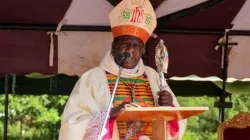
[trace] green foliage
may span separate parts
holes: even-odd
[[[64,96],[52,96],[48,95],[36,96],[27,96],[9,95],[9,114],[8,137],[11,140],[57,140],[60,126],[61,116],[63,109],[68,97]],[[214,107],[214,103],[219,98],[205,97],[178,97],[178,100],[181,106],[205,106],[209,107],[209,111],[206,112],[194,117],[189,118],[187,128],[183,140],[217,140],[217,130],[219,114],[219,109]],[[234,104],[232,109],[226,109],[225,115],[225,119],[229,119],[241,112],[249,111],[250,105],[250,99],[248,98],[248,94],[234,94],[232,97],[232,101]],[[0,140],[3,136],[3,118],[4,108],[3,104],[0,104]],[[4,97],[2,94],[0,97],[0,102],[3,103],[4,101]]]
[[[219,115],[219,109],[214,107],[214,102],[218,100],[219,99],[203,96],[205,97],[178,97],[178,100],[181,106],[205,106],[209,107],[209,111],[203,113],[199,115],[188,119],[187,130],[184,136],[183,140],[217,140],[217,129],[219,122],[218,123]],[[232,96],[233,108],[229,109],[226,109],[225,114],[225,120],[230,119],[241,112],[245,112],[249,111],[250,107],[250,99],[248,98],[249,94],[235,94]]]
[[[31,78],[38,79],[53,77],[55,75],[45,75],[38,73],[32,73],[24,76]]]
[[[55,135],[54,138],[56,139],[58,124],[60,124],[62,111],[68,97],[62,96],[51,96],[47,95],[37,96],[27,96],[9,95],[9,114],[8,137],[13,140],[18,139],[18,140],[23,139],[27,140],[32,139],[51,139],[51,135]],[[4,106],[2,104],[0,107],[0,118],[3,123]],[[2,138],[3,131],[3,125],[1,125],[0,129],[1,133],[0,135]],[[0,96],[0,102],[4,102],[4,96]]]

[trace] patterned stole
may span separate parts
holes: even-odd
[[[138,77],[132,78],[127,78],[121,77],[117,87],[116,96],[115,94],[113,105],[115,107],[124,102],[129,102],[133,101],[141,106],[145,106],[150,107],[154,106],[154,100],[153,96],[148,79],[145,73],[144,74]],[[139,136],[144,135],[148,136],[151,140],[152,138],[152,127],[151,123],[139,122],[134,122],[118,121],[117,124],[119,130],[120,140],[125,140],[123,139],[130,140],[135,140],[139,138]],[[108,72],[106,72],[107,77],[109,85],[110,91],[112,93],[116,80],[116,75],[114,75]],[[134,87],[133,91],[131,91],[131,87],[132,88]]]

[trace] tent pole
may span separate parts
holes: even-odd
[[[229,41],[229,34],[227,30],[224,34],[226,39],[225,43],[222,43],[223,48],[222,48],[224,53],[223,54],[223,68],[222,72],[223,78],[222,76],[223,82],[222,89],[221,93],[219,97],[220,97],[219,102],[215,102],[214,105],[215,107],[219,108],[219,123],[224,122],[225,114],[225,108],[232,108],[232,102],[226,102],[225,99],[229,94],[226,91],[226,84],[228,76],[227,71],[228,73],[228,59],[229,49],[228,45],[230,44],[235,45],[237,45],[237,43],[231,43],[227,42]]]
[[[221,103],[225,103],[226,91],[226,86],[227,76],[228,60],[228,32],[225,33],[226,37],[226,42],[224,48],[223,68],[223,78],[222,93],[220,97],[220,101]],[[219,119],[220,123],[223,122],[224,122],[225,112],[225,108],[222,106],[221,106],[219,115]]]
[[[174,34],[191,34],[196,35],[194,34],[209,35],[224,35],[225,33],[226,32],[222,29],[167,29],[159,27],[157,29],[156,27],[155,33]],[[57,27],[57,25],[53,24],[0,24],[0,30],[27,30],[46,31],[55,31]],[[95,26],[77,25],[64,25],[63,27],[62,25],[61,31],[87,31],[106,32],[110,32],[111,30],[110,26]],[[227,35],[242,36],[250,36],[250,30],[230,30]]]
[[[5,76],[5,108],[4,123],[4,140],[7,140],[8,124],[8,101],[9,103],[8,98],[8,94],[9,90],[8,92],[9,84],[8,86],[9,80],[8,81],[9,77],[9,76],[7,73]]]
[[[220,107],[219,112],[219,123],[224,122],[225,116],[225,108],[228,108],[224,105],[228,104],[225,102],[226,95],[227,97],[226,90],[226,84],[228,76],[228,60],[229,46],[228,48],[229,41],[228,43],[229,39],[229,36],[227,30],[225,34],[226,40],[224,48],[223,64],[223,78],[222,93],[220,96],[220,100],[221,106],[218,107]]]
[[[224,30],[222,29],[216,30],[218,29],[166,29],[156,28],[155,32],[157,33],[172,34],[194,34],[213,35],[224,35]],[[5,30],[26,30],[45,31],[55,31],[57,27],[57,25],[45,25],[47,24],[42,25],[28,24],[0,24],[0,29]],[[64,25],[63,27],[62,25],[61,31],[87,31],[106,32],[110,32],[111,30],[110,26],[98,26],[72,25]]]

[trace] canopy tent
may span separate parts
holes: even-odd
[[[0,3],[0,36],[1,40],[0,63],[0,75],[12,73],[19,75],[29,74],[35,72],[54,75],[65,74],[69,76],[80,75],[98,64],[106,52],[110,47],[112,40],[112,35],[110,31],[108,15],[114,5],[118,4],[121,0],[44,0],[35,2],[31,0],[21,1],[8,0]],[[163,39],[168,49],[170,62],[167,77],[183,77],[194,75],[201,77],[209,77],[214,76],[223,79],[223,94],[220,94],[221,98],[221,102],[225,103],[225,85],[227,77],[239,79],[250,78],[250,69],[249,62],[248,47],[250,31],[250,21],[247,16],[250,8],[250,1],[242,0],[194,0],[190,1],[176,0],[150,0],[156,11],[158,26],[155,32]],[[151,45],[149,41],[144,59],[145,64],[155,68],[154,59],[154,49],[155,45]],[[11,82],[6,75],[5,89],[7,94]],[[230,53],[228,53],[228,43],[239,44],[232,47]],[[220,38],[225,37],[225,42],[220,42]],[[18,86],[11,90],[18,92]],[[222,114],[225,107],[220,105]],[[177,83],[176,91],[180,89]],[[215,86],[214,92],[219,91]],[[6,107],[5,113],[9,112]],[[33,82],[26,82],[31,85]],[[229,28],[229,32],[224,31]],[[223,45],[218,46],[218,42]],[[18,77],[16,83],[20,81]],[[50,92],[54,91],[50,87]]]
[[[28,0],[24,2],[11,0],[3,2],[0,6],[0,36],[2,39],[2,51],[0,51],[0,63],[1,67],[0,74],[12,73],[19,74],[28,74],[33,72],[37,72],[45,74],[56,74],[61,73],[69,75],[80,75],[89,69],[97,65],[110,47],[112,40],[112,35],[110,32],[108,14],[120,0],[97,0],[93,1],[89,0],[59,0],[51,1],[47,0],[35,2]],[[247,16],[248,10],[250,6],[250,2],[245,0],[208,0],[183,1],[179,0],[150,0],[156,11],[158,26],[156,31],[162,39],[163,38],[168,48],[170,60],[168,77],[177,76],[182,77],[190,75],[195,75],[203,77],[216,76],[222,78],[222,53],[223,47],[215,48],[218,41],[225,33],[225,29],[232,29],[228,34],[232,37],[231,41],[238,42],[237,46],[233,47],[229,56],[229,62],[228,77],[232,77],[240,79],[250,77],[247,52],[248,49],[247,44],[250,38],[234,35],[246,35],[250,33],[242,30],[248,30],[250,25]],[[154,47],[147,47],[150,53],[145,64],[154,67]],[[46,32],[57,33],[52,36]],[[16,9],[11,11],[8,9]]]

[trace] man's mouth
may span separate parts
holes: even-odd
[[[130,62],[130,63],[135,61],[133,57],[132,58],[126,59],[125,62]]]

